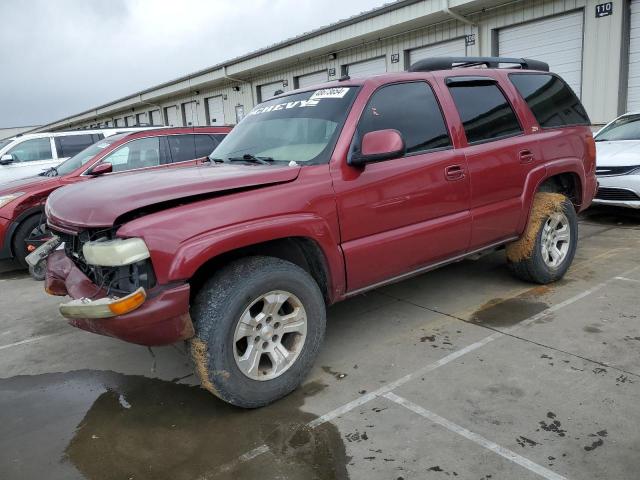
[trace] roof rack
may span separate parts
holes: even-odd
[[[485,65],[488,68],[499,68],[499,64],[517,64],[522,69],[549,71],[549,64],[537,60],[522,58],[492,57],[432,57],[418,61],[410,66],[409,72],[423,72],[441,70],[448,70],[454,68],[465,68]]]

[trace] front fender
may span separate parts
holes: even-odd
[[[204,263],[222,254],[241,248],[269,241],[290,237],[303,237],[314,241],[319,246],[325,257],[331,289],[331,298],[336,299],[343,295],[345,287],[344,263],[339,244],[326,220],[316,215],[308,213],[302,213],[259,219],[210,231],[191,238],[180,244],[174,253],[172,261],[166,266],[166,279],[170,282],[190,279]]]

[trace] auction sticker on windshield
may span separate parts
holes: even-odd
[[[338,98],[342,98],[348,93],[349,89],[348,87],[335,87],[333,88],[327,88],[315,91],[311,96],[309,100],[319,99]]]

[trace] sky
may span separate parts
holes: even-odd
[[[40,125],[80,112],[140,90],[213,65],[382,5],[384,0],[172,0],[0,0],[0,127]]]

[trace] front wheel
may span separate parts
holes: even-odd
[[[51,234],[47,226],[44,215],[34,215],[21,223],[18,227],[14,236],[13,245],[14,258],[24,269],[28,267],[25,257],[41,245],[51,238]]]
[[[323,296],[314,279],[304,270],[292,263],[272,257],[249,257],[234,262],[214,274],[196,295],[191,312],[197,334],[191,342],[191,352],[202,386],[226,402],[245,408],[253,408],[266,405],[288,394],[299,385],[312,367],[324,335],[326,314]]]
[[[511,270],[518,278],[528,281],[543,284],[554,282],[563,277],[573,260],[577,246],[578,236],[578,225],[577,216],[573,205],[567,197],[559,193],[538,192],[535,197],[528,224],[524,234],[519,240],[508,245],[506,249],[508,264]]]

